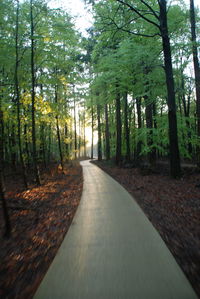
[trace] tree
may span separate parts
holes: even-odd
[[[11,232],[11,226],[8,211],[7,205],[5,197],[5,187],[3,169],[3,150],[4,132],[3,116],[3,112],[1,109],[1,97],[0,99],[0,197],[2,202],[4,221],[5,219],[5,236],[9,236]]]
[[[102,134],[101,129],[101,109],[100,104],[97,104],[97,114],[98,130],[98,160],[101,161],[102,159],[102,142],[101,138]]]
[[[154,36],[159,33],[162,39],[162,43],[164,58],[164,68],[166,77],[167,93],[168,114],[169,126],[169,139],[170,161],[170,170],[171,176],[175,178],[181,176],[180,158],[178,142],[177,122],[176,111],[175,91],[172,64],[171,54],[170,41],[168,32],[167,13],[166,4],[166,0],[158,0],[159,8],[159,15],[157,12],[153,7],[153,6],[142,0],[140,1],[154,18],[153,20],[145,16],[147,14],[143,14],[139,8],[121,0],[115,0],[131,11],[140,18],[157,28],[158,32],[160,32],[148,36]],[[135,33],[137,34],[145,36],[145,34]]]
[[[197,43],[196,34],[196,28],[195,15],[194,4],[194,0],[190,0],[190,14],[191,32],[192,50],[193,58],[194,70],[195,76],[196,96],[196,105],[197,125],[197,133],[200,140],[200,69],[198,57]],[[197,149],[197,159],[198,165],[200,168],[200,147],[198,144]]]
[[[116,164],[118,165],[120,164],[122,159],[121,152],[122,133],[121,126],[121,99],[120,94],[118,88],[118,84],[116,84],[116,129],[117,127],[116,134],[117,135],[116,142]]]
[[[108,105],[106,102],[104,107],[105,111],[105,137],[106,147],[105,151],[106,155],[106,160],[110,160],[110,139],[109,124],[108,109]]]
[[[126,148],[126,161],[129,162],[130,160],[130,132],[128,120],[128,105],[127,92],[125,92],[123,96],[124,106],[124,124],[125,132]]]
[[[15,38],[15,88],[17,107],[17,121],[18,127],[17,125],[18,131],[18,142],[20,159],[22,167],[23,177],[25,189],[26,188],[28,187],[27,180],[26,170],[24,161],[22,149],[21,134],[21,129],[20,110],[20,100],[19,81],[18,75],[19,67],[19,41],[18,43],[19,37],[19,2],[20,1],[16,0],[16,19]]]
[[[33,0],[30,0],[30,16],[31,40],[31,84],[32,88],[31,89],[32,111],[32,153],[33,157],[34,173],[36,181],[36,182],[39,186],[41,184],[40,179],[39,171],[38,166],[37,158],[36,143],[36,134],[35,115],[35,35],[34,37],[35,32],[35,28],[33,10]]]

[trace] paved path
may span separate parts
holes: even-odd
[[[171,254],[158,234],[131,196],[119,184],[97,167],[87,161],[82,162],[84,177],[84,187],[81,202],[71,226],[51,266],[34,297],[36,299],[150,299],[190,299],[197,298],[190,285]]]

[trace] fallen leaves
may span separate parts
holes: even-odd
[[[0,298],[15,299],[32,298],[33,294],[48,268],[58,249],[69,227],[79,203],[82,191],[82,170],[80,165],[75,164],[66,169],[67,176],[58,170],[51,170],[49,176],[46,172],[43,177],[43,185],[38,187],[32,186],[27,191],[19,191],[19,182],[14,184],[12,189],[7,193],[7,198],[12,227],[12,235],[10,239],[3,239],[3,217],[0,218],[0,231],[1,237],[0,258],[1,262],[0,269]],[[12,180],[9,185],[12,188]]]

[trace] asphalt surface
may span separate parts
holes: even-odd
[[[114,180],[99,168],[88,161],[83,161],[84,187],[81,201],[71,226],[55,258],[34,297],[36,299],[158,299],[190,299],[197,298],[191,286],[172,255],[159,235],[130,194]]]

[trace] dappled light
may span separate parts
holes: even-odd
[[[81,198],[83,181],[87,178],[89,183],[82,193],[92,207],[87,210],[87,219],[81,228],[80,259],[84,263],[75,265],[88,279],[86,247],[90,254],[89,244],[104,210],[99,203],[102,198],[107,209],[110,195],[116,194],[112,188],[96,197],[106,184],[120,188],[95,166],[101,167],[119,181],[135,198],[130,203],[131,221],[135,220],[133,208],[135,199],[141,208],[144,222],[149,219],[164,240],[162,244],[167,253],[169,249],[180,267],[180,273],[187,276],[185,284],[193,287],[200,297],[200,214],[200,98],[199,27],[200,13],[198,0],[150,0],[111,0],[0,0],[0,7],[0,217],[0,236],[1,240],[0,255],[1,264],[0,275],[0,298],[17,299],[33,297],[69,228]],[[106,223],[108,219],[111,237],[116,236],[116,240],[124,239],[124,245],[129,244],[126,233],[136,233],[140,247],[151,246],[151,241],[146,242],[147,238],[138,234],[139,223],[127,228],[122,196],[118,202],[110,200],[110,214],[102,225],[102,239],[97,241],[100,255],[105,254],[102,258],[113,257],[107,233]],[[118,264],[119,259],[104,274],[103,264],[93,268],[92,278],[98,275],[108,283],[114,266],[121,273],[124,264]],[[87,291],[87,299],[94,294],[99,286],[98,279]],[[126,257],[133,254],[126,267],[132,267],[134,262],[134,247],[129,251],[123,253]],[[104,294],[109,299],[120,297],[117,289]],[[140,291],[136,292],[135,285],[131,298],[142,297]],[[129,281],[129,277],[115,286],[120,287]],[[117,211],[119,202],[121,206],[119,216],[111,211]],[[151,279],[146,280],[145,292],[150,285]],[[165,298],[157,292],[155,298]],[[99,176],[94,173],[102,174],[102,182]],[[158,290],[150,287],[153,292]]]
[[[0,276],[6,275],[6,282],[1,279],[0,288],[0,297],[5,298],[20,298],[31,297],[43,276],[62,241],[66,233],[71,222],[79,202],[82,189],[81,167],[77,165],[72,166],[66,165],[66,174],[60,173],[54,165],[50,170],[55,174],[50,176],[47,172],[43,174],[43,184],[39,187],[34,187],[29,190],[15,193],[14,190],[7,194],[10,219],[12,226],[11,238],[3,241],[2,237],[3,227],[2,216],[0,221],[1,243],[1,265]],[[18,179],[18,187],[23,189],[22,182]],[[7,183],[12,190],[12,179]],[[16,284],[19,288],[16,294]]]

